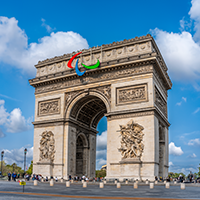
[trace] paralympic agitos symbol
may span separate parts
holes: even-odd
[[[97,63],[91,66],[88,66],[82,63],[80,64],[87,69],[94,69],[98,67],[99,67],[100,63],[99,59],[98,61],[97,59]],[[78,63],[79,59],[77,59],[75,67],[75,70],[78,76],[82,76],[86,71],[86,70],[82,72],[78,69]],[[72,57],[69,61],[67,65],[69,68],[73,68],[72,65],[71,65],[76,56],[77,56],[83,52],[80,52],[78,53],[73,56]]]

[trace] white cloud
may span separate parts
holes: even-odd
[[[12,133],[16,133],[26,131],[32,128],[32,123],[31,125],[32,118],[28,118],[26,121],[25,117],[22,114],[21,110],[18,108],[12,109],[14,110],[10,112],[12,113],[7,112],[4,106],[5,102],[4,100],[0,100],[0,125],[2,125],[6,127],[8,129],[5,131]]]
[[[48,33],[53,32],[51,31],[55,29],[56,28],[52,29],[48,24],[44,23],[46,22],[46,20],[42,18],[41,21],[42,21],[42,25],[40,26],[44,26],[46,28],[47,32],[50,32]]]
[[[196,81],[200,80],[200,50],[200,11],[199,13],[200,7],[200,0],[192,0],[192,6],[189,13],[190,17],[190,20],[194,20],[195,27],[194,28],[195,31],[194,38],[189,31],[183,31],[179,33],[168,32],[161,30],[157,28],[152,31],[152,34],[155,35],[156,41],[158,45],[169,68],[169,73],[173,80],[186,81],[192,83],[195,89],[199,90],[200,88]],[[186,23],[184,19],[180,21],[180,25],[182,29],[190,23]]]
[[[177,102],[176,105],[181,106],[182,102],[181,100],[181,102]]]
[[[97,135],[97,146],[96,150],[97,148],[96,155],[96,169],[101,169],[101,166],[106,164],[107,160],[106,161],[107,157],[107,131],[103,131],[101,135]]]
[[[169,166],[173,166],[174,165],[170,160],[169,165]]]
[[[174,172],[182,173],[186,175],[187,176],[190,172],[194,173],[198,171],[196,167],[196,169],[192,167],[187,167],[189,168],[184,168],[176,169],[176,171]]]
[[[188,157],[195,158],[197,157],[195,153],[191,154],[193,155],[188,155],[190,156]]]
[[[187,100],[187,98],[183,97],[182,98],[182,99],[185,103]]]
[[[46,36],[40,39],[39,39],[38,43],[34,43],[28,44],[28,37],[25,32],[25,31],[21,29],[18,25],[18,21],[14,18],[0,17],[0,61],[23,70],[34,77],[36,69],[35,71],[34,65],[40,60],[44,60],[44,59],[72,52],[73,51],[88,48],[87,40],[77,33],[71,31],[67,32],[55,32],[57,33],[51,32],[50,36]]]
[[[175,142],[171,142],[169,145],[169,153],[170,155],[181,156],[183,153],[182,149],[180,148],[182,147],[176,147],[174,143]]]
[[[6,137],[5,136],[5,135],[1,129],[0,130],[0,138]]]
[[[194,114],[198,113],[200,111],[200,107],[199,107],[192,113]]]
[[[199,13],[200,9],[200,1],[198,0],[192,0],[192,6],[189,12],[191,19],[195,21],[194,24],[195,22],[195,26],[194,30],[197,32],[194,35],[194,39],[199,42],[200,42],[200,11]]]
[[[195,145],[199,145],[200,147],[200,139],[198,138],[194,139],[193,139],[188,142],[188,145],[192,146]]]
[[[106,150],[107,146],[107,131],[104,131],[104,133],[103,131],[101,135],[97,135],[97,150]]]
[[[19,166],[23,168],[24,168],[24,150],[25,148],[23,147],[19,149],[8,150],[6,149],[1,149],[4,150],[4,160],[6,164],[11,164],[15,163]],[[29,148],[27,148],[26,161],[26,166],[29,166],[31,162],[31,161],[33,158],[33,147]]]

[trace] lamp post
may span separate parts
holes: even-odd
[[[2,172],[3,166],[3,161],[4,151],[2,151],[1,154],[1,178],[3,175],[3,170]]]
[[[26,157],[27,149],[25,147],[24,152],[24,176],[25,174],[26,162]]]
[[[25,147],[24,152],[24,175],[25,177],[25,172],[26,168],[25,170],[26,166],[26,157],[27,149]],[[24,191],[24,184],[23,186],[23,193]]]

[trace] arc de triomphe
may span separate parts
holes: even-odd
[[[154,180],[155,176],[159,176],[166,177],[168,172],[168,129],[169,125],[167,113],[167,91],[173,86],[167,72],[168,69],[156,44],[153,38],[148,34],[147,36],[137,37],[132,39],[83,50],[76,58],[80,60],[78,67],[82,71],[81,62],[87,65],[94,65],[99,59],[100,65],[98,68],[89,70],[82,76],[78,76],[74,70],[67,67],[68,62],[75,52],[69,54],[38,62],[36,66],[37,72],[35,79],[28,80],[35,89],[35,109],[34,136],[33,173],[40,174],[44,176],[53,176],[62,177],[66,179],[69,174],[73,175],[86,175],[90,177],[95,177],[96,147],[96,128],[99,121],[103,116],[107,116],[107,179],[112,178],[124,178],[147,179]],[[75,66],[75,62],[71,64]]]

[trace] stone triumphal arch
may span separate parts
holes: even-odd
[[[44,176],[54,176],[67,178],[69,174],[73,175],[86,175],[90,177],[95,177],[96,147],[96,136],[97,132],[96,128],[99,121],[103,116],[107,116],[107,178],[119,178],[152,179],[156,176],[167,177],[168,169],[168,128],[169,126],[167,112],[167,91],[171,88],[172,84],[167,72],[167,67],[157,46],[153,38],[149,35],[132,39],[82,50],[82,53],[77,57],[72,65],[79,59],[79,63],[78,67],[82,72],[81,62],[87,65],[93,65],[99,60],[101,65],[95,69],[89,70],[82,76],[78,76],[74,69],[67,68],[67,63],[76,52],[69,54],[38,62],[36,66],[37,70],[37,76],[29,81],[32,86],[35,87],[35,110],[34,135],[33,173],[40,174]]]

